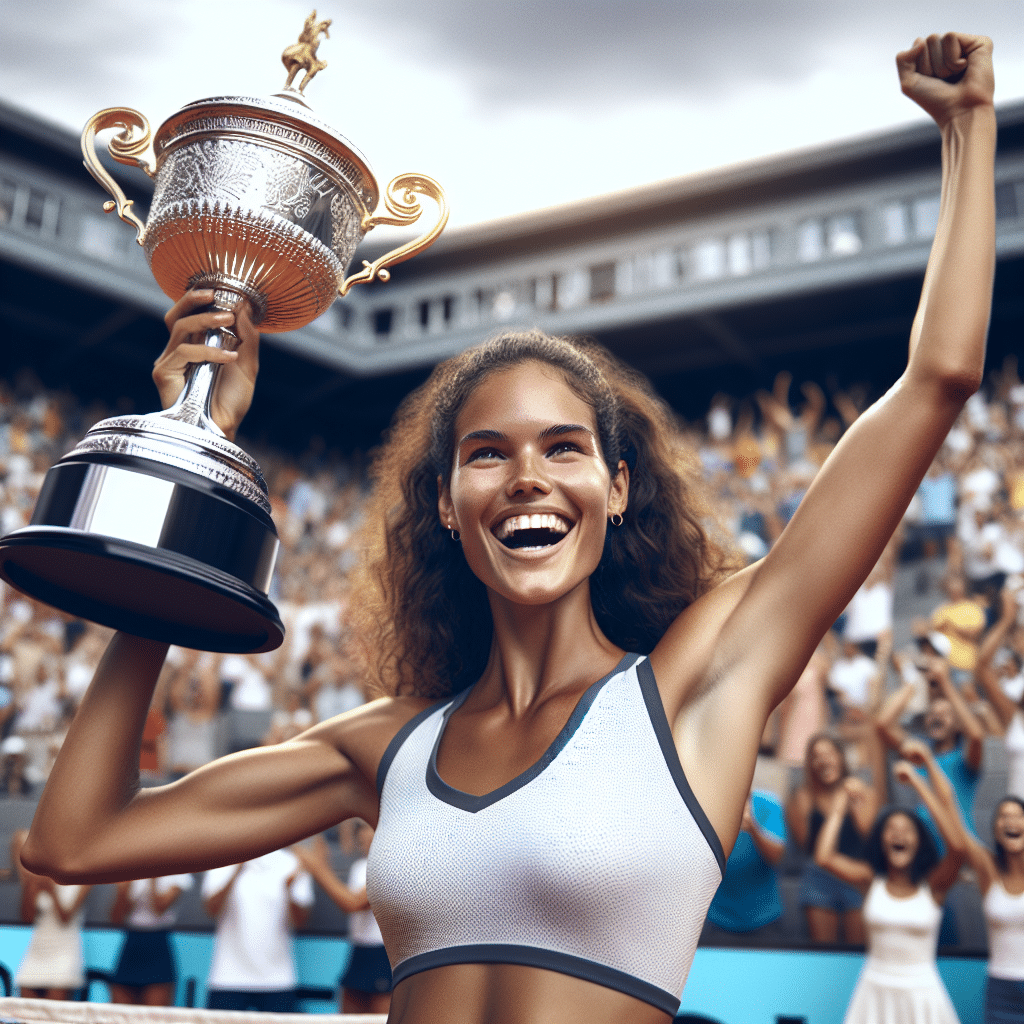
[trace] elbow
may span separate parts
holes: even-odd
[[[23,866],[31,873],[50,878],[61,884],[68,884],[73,880],[69,877],[74,871],[67,855],[72,852],[68,849],[60,849],[41,841],[40,842],[31,830],[20,851],[20,859]]]
[[[953,364],[934,368],[934,378],[935,384],[944,402],[955,407],[963,406],[981,387],[983,376],[983,365],[965,365]]]
[[[96,865],[90,865],[84,858],[80,850],[74,849],[74,844],[66,842],[49,842],[36,836],[31,830],[21,850],[21,862],[26,869],[33,873],[47,877],[60,884],[88,884],[98,881]]]

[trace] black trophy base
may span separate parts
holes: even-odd
[[[0,539],[0,576],[21,592],[73,615],[146,638],[195,649],[229,653],[249,653],[273,650],[282,644],[285,630],[275,607],[266,595],[278,545],[272,519],[250,502],[206,478],[146,459],[106,453],[68,456],[47,473],[30,525]]]

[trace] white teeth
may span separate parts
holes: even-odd
[[[508,538],[519,530],[534,529],[546,529],[563,534],[568,533],[573,525],[560,516],[553,514],[532,514],[513,516],[503,521],[494,531],[497,538],[501,540]]]

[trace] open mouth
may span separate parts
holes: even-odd
[[[555,545],[572,529],[573,524],[559,515],[547,513],[543,514],[517,515],[504,520],[493,530],[494,536],[508,549],[541,549]]]

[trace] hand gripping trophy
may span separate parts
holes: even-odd
[[[147,119],[133,109],[111,107],[92,116],[81,136],[86,168],[113,197],[104,207],[134,227],[159,286],[175,302],[191,288],[213,289],[214,308],[228,310],[248,302],[254,323],[265,333],[290,331],[310,323],[356,283],[389,279],[387,267],[416,255],[438,237],[448,218],[447,202],[438,183],[420,174],[402,174],[390,182],[378,215],[379,188],[365,160],[349,142],[314,116],[302,95],[311,78],[327,65],[315,53],[331,22],[317,20],[314,10],[299,37],[281,56],[289,75],[283,91],[269,98],[217,97],[189,103],[163,123],[152,140]],[[225,437],[209,414],[218,365],[194,363],[179,401],[160,413],[114,417],[97,423],[46,475],[30,525],[0,539],[0,575],[18,589],[70,613],[149,638],[212,651],[249,652],[271,650],[281,644],[285,630],[268,593],[279,544],[259,464]],[[346,276],[356,245],[376,225],[408,226],[420,216],[419,194],[437,203],[439,218],[428,232]],[[115,161],[141,167],[156,183],[146,224],[131,211],[132,204],[97,159],[94,141],[98,131],[120,127],[108,148]],[[205,344],[234,349],[239,341],[230,328],[207,331]],[[292,84],[301,70],[306,72],[297,89]]]

